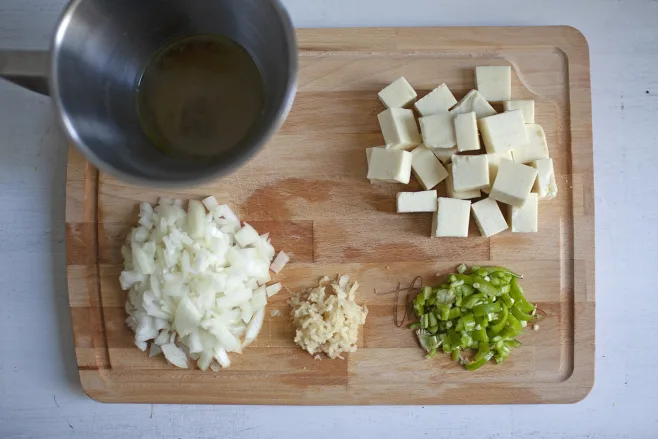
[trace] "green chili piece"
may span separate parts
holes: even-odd
[[[482,316],[487,315],[491,313],[496,313],[501,311],[501,306],[497,301],[492,303],[488,303],[477,305],[473,307],[473,314],[476,316]]]
[[[503,303],[501,306],[502,317],[499,313],[499,318],[491,325],[489,327],[490,332],[494,335],[499,334],[505,327],[507,323],[508,319],[508,307]]]
[[[511,309],[512,314],[519,320],[522,321],[528,321],[533,319],[533,316],[524,312],[520,309],[520,302],[517,302]]]
[[[486,327],[480,326],[480,329],[475,328],[472,333],[472,338],[477,341],[482,342],[489,342],[489,338],[486,331]]]
[[[449,311],[448,319],[451,320],[452,320],[462,315],[461,310],[460,308],[456,307],[452,308]]]
[[[486,342],[480,342],[479,345],[478,350],[474,357],[474,360],[477,361],[481,359],[486,357],[491,351],[491,350],[488,343]]]
[[[510,270],[504,267],[494,266],[486,266],[481,268],[488,274],[497,272],[501,272],[505,274],[509,275],[515,278],[520,278],[521,276]]]
[[[492,351],[490,351],[485,357],[477,361],[471,362],[465,365],[465,368],[470,371],[473,371],[479,368],[491,359],[494,355]]]

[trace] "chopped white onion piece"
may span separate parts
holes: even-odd
[[[284,252],[280,251],[270,266],[270,268],[273,272],[278,273],[280,272],[289,261],[290,259],[288,255]]]
[[[169,362],[175,366],[182,368],[188,368],[187,357],[184,351],[173,343],[169,343],[161,346],[162,351],[165,357]]]
[[[246,347],[253,342],[261,331],[264,319],[264,307],[254,315],[252,319],[249,323],[245,334],[245,338],[242,345],[243,348]]]
[[[258,233],[253,227],[252,228],[249,224],[245,223],[243,227],[235,234],[235,238],[238,243],[241,247],[246,247],[250,245],[261,238]]]
[[[202,200],[202,202],[209,212],[212,212],[219,207],[219,204],[217,200],[214,196],[210,196]]]
[[[276,283],[266,287],[267,296],[270,297],[278,293],[281,289],[281,285],[280,283]]]

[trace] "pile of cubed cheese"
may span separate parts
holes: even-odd
[[[378,117],[386,146],[367,148],[368,176],[372,184],[378,181],[408,184],[412,170],[424,190],[420,192],[398,192],[397,197],[397,209],[399,213],[434,212],[431,235],[435,237],[467,237],[471,210],[481,234],[488,237],[510,228],[512,232],[538,232],[538,201],[552,199],[557,195],[556,181],[544,131],[534,120],[534,100],[511,100],[511,69],[507,66],[482,66],[475,69],[477,90],[472,90],[458,102],[446,84],[442,84],[418,101],[416,92],[403,76],[379,92],[379,98],[387,108]],[[445,180],[447,197],[437,197],[435,187]],[[497,113],[491,102],[502,103],[505,112]],[[507,206],[507,218],[503,215],[499,202]],[[412,105],[419,115],[418,126]],[[485,148],[481,152],[480,136]]]

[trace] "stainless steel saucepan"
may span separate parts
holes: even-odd
[[[247,160],[266,143],[287,116],[295,95],[297,75],[297,50],[294,30],[288,15],[278,0],[73,0],[66,8],[58,24],[49,53],[27,52],[0,52],[0,76],[34,91],[50,95],[62,125],[71,142],[98,168],[130,182],[151,186],[179,186],[196,184],[226,174]],[[136,100],[137,85],[142,72],[158,50],[175,39],[196,34],[207,34],[228,37],[247,50],[257,65],[262,76],[265,96],[261,115],[256,126],[230,148],[209,160],[196,160],[167,154],[158,149],[144,132],[138,118]]]

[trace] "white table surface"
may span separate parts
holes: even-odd
[[[658,327],[656,273],[658,254],[656,224],[658,217],[658,2],[649,0],[561,0],[549,1],[515,0],[289,0],[285,1],[297,26],[532,25],[569,24],[581,30],[590,42],[591,57],[596,195],[597,326],[596,383],[590,395],[579,404],[546,406],[344,407],[256,407],[148,405],[109,405],[93,402],[81,392],[74,356],[65,272],[64,219],[66,144],[53,118],[49,100],[0,81],[0,437],[167,438],[192,437],[255,438],[306,437],[381,437],[576,438],[656,438],[658,426]],[[0,0],[0,49],[40,49],[48,46],[50,34],[65,0]]]

